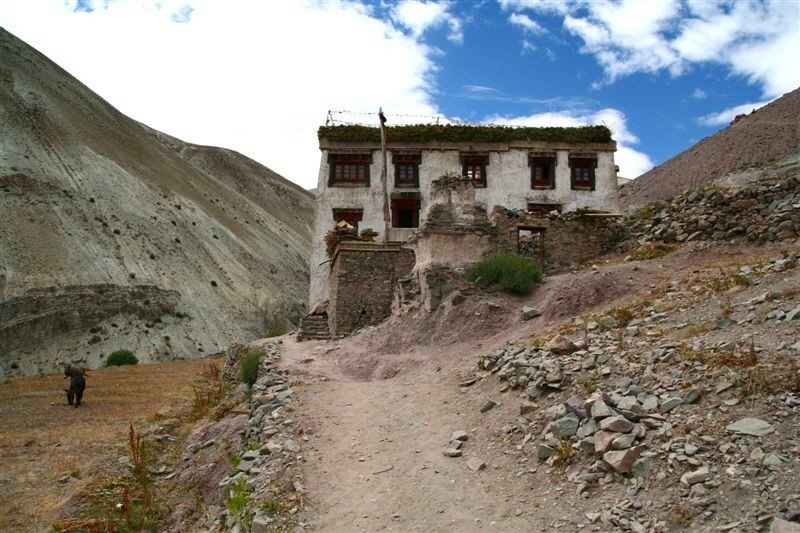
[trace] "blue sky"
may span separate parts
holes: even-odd
[[[392,124],[423,121],[435,116],[473,123],[524,125],[574,125],[603,122],[611,128],[620,147],[616,155],[622,176],[635,177],[725,126],[735,114],[758,107],[800,86],[800,0],[737,2],[652,0],[572,2],[546,0],[353,2],[228,0],[0,0],[0,25],[37,48],[129,116],[184,140],[236,149],[307,188],[315,187],[319,156],[315,132],[330,110],[350,111],[331,115],[339,121],[376,123],[375,111],[382,105]]]

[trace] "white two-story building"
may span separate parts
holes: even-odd
[[[330,268],[323,237],[338,222],[345,219],[360,232],[368,228],[377,232],[377,243],[405,242],[420,224],[431,194],[431,182],[443,176],[467,176],[475,185],[475,201],[490,211],[496,206],[523,211],[554,211],[567,212],[581,209],[619,213],[617,176],[614,158],[616,144],[605,126],[566,128],[516,128],[481,126],[415,125],[387,127],[382,145],[380,127],[340,126],[320,127],[318,134],[321,156],[311,255],[310,305],[327,300]]]

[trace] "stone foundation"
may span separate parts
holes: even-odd
[[[353,241],[340,244],[333,258],[330,276],[330,301],[328,311],[328,323],[331,335],[345,335],[365,326],[378,324],[391,315],[394,292],[400,278],[407,277],[414,265],[415,259],[414,252],[397,244],[381,244]]]

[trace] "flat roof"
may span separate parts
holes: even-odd
[[[396,143],[416,143],[443,142],[462,143],[466,142],[485,143],[506,143],[516,141],[570,143],[609,143],[613,142],[610,130],[606,126],[600,125],[573,127],[516,127],[460,125],[408,125],[387,127],[387,142]],[[318,140],[328,142],[363,144],[381,143],[380,128],[360,125],[339,125],[337,126],[321,126],[318,131]]]

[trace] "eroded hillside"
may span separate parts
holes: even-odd
[[[80,359],[95,367],[103,356],[118,348],[133,349],[144,362],[221,352],[233,341],[287,328],[301,316],[307,293],[312,195],[252,160],[229,150],[188,144],[145,127],[123,115],[50,60],[0,28],[0,340],[0,375],[53,369],[56,358]]]

